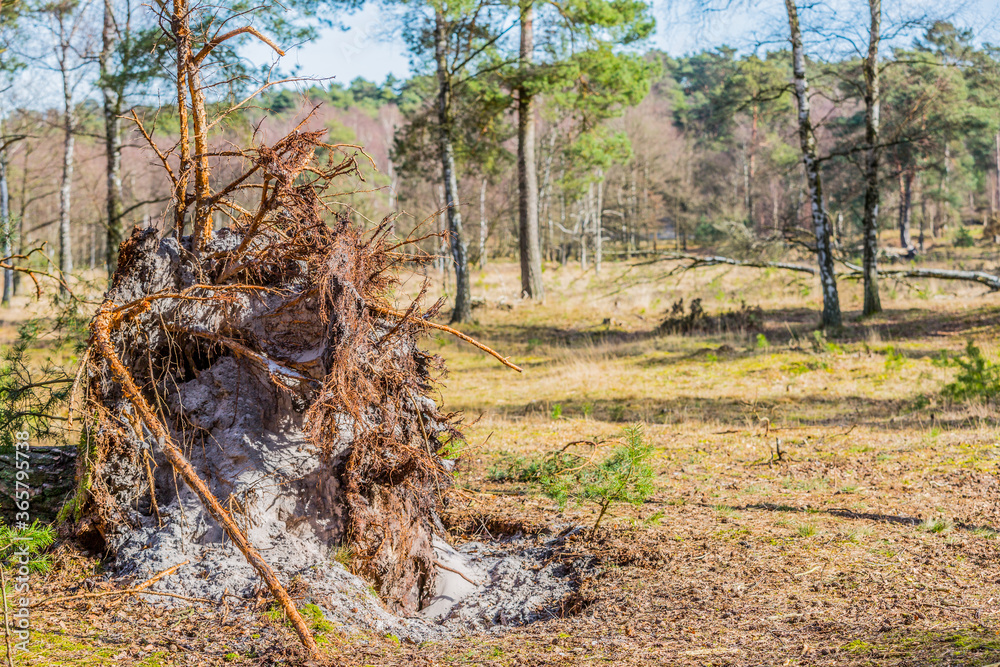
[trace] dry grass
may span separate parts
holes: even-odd
[[[985,404],[945,405],[939,391],[954,373],[931,362],[940,351],[958,352],[971,336],[995,359],[1000,307],[978,288],[949,284],[886,287],[886,314],[859,322],[860,291],[852,284],[841,287],[848,322],[841,337],[815,339],[819,296],[811,281],[758,271],[713,269],[664,281],[650,267],[630,270],[610,265],[601,281],[572,267],[546,269],[549,297],[545,304],[520,304],[516,266],[496,265],[474,277],[474,293],[487,299],[468,331],[527,369],[519,376],[462,343],[441,337],[428,339],[428,347],[445,357],[450,370],[440,394],[445,408],[466,412],[470,426],[449,514],[457,539],[594,522],[595,508],[571,504],[564,508],[520,485],[490,483],[488,472],[502,452],[539,453],[578,439],[615,437],[624,423],[643,420],[656,447],[657,493],[641,507],[613,506],[594,542],[572,536],[559,547],[566,559],[589,553],[596,561],[564,617],[499,634],[469,636],[417,648],[386,638],[347,639],[330,633],[327,648],[338,665],[546,665],[617,664],[986,665],[1000,662],[1000,468],[996,409]],[[234,664],[281,664],[272,630],[253,630],[238,645],[207,626],[192,647],[169,651],[171,636],[148,631],[146,644],[123,633],[114,648],[134,663],[95,659],[111,640],[97,628],[110,624],[121,634],[124,627],[110,611],[75,609],[70,613],[40,612],[35,642],[50,662],[30,660],[23,664],[222,664],[223,649],[236,650]],[[765,309],[763,330],[707,337],[652,336],[660,317],[677,298],[701,298],[710,314],[745,302]],[[70,635],[78,636],[76,652],[57,648]],[[160,662],[140,662],[155,652]]]

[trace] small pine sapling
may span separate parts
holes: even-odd
[[[958,372],[954,381],[944,386],[942,392],[945,397],[956,402],[966,400],[970,398],[981,398],[988,401],[996,398],[1000,393],[1000,364],[993,362],[986,357],[973,341],[968,340],[964,354],[950,358],[944,355],[938,363],[943,366],[957,368]]]
[[[623,429],[623,444],[615,449],[608,458],[595,465],[593,455],[585,456],[566,451],[573,445],[592,445],[596,450],[598,442],[575,442],[540,459],[530,460],[522,456],[505,455],[498,464],[490,470],[489,479],[496,482],[525,482],[536,485],[547,496],[557,501],[562,508],[572,499],[578,502],[589,501],[597,504],[601,510],[589,535],[594,536],[609,507],[618,501],[639,505],[652,495],[654,473],[649,461],[653,452],[652,446],[646,442],[642,425],[634,424]]]
[[[591,538],[595,535],[600,523],[611,504],[617,502],[625,502],[635,505],[641,504],[653,494],[654,490],[653,484],[654,472],[649,462],[654,448],[645,440],[643,428],[640,424],[633,424],[623,430],[624,444],[613,451],[610,457],[595,468],[580,470],[580,488],[579,498],[599,503],[600,511],[590,534]]]
[[[44,552],[55,542],[55,533],[51,526],[41,525],[37,521],[18,530],[0,522],[0,564],[15,568],[20,565],[26,566],[32,573],[43,573],[51,569],[52,563],[51,556]],[[23,554],[27,554],[26,561]]]

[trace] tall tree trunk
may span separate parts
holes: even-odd
[[[919,229],[918,244],[919,250],[922,254],[925,250],[925,230],[927,223],[927,199],[925,189],[925,179],[920,179],[920,194],[921,216]]]
[[[481,183],[480,202],[480,218],[479,241],[479,265],[481,269],[485,267],[487,263],[486,246],[487,229],[486,208],[486,196],[487,180],[484,176]]]
[[[8,171],[8,156],[7,147],[5,146],[0,149],[0,233],[3,237],[2,252],[0,257],[5,258],[12,256],[13,231],[11,224],[9,206]],[[3,278],[2,296],[0,302],[5,305],[9,305],[12,296],[14,271],[10,269],[3,269]],[[0,140],[4,139],[2,131],[0,129]]]
[[[59,64],[62,82],[64,107],[63,120],[63,160],[60,190],[59,245],[59,267],[61,272],[67,276],[73,271],[71,228],[71,221],[70,217],[75,139],[75,128],[73,102],[68,59],[70,47],[65,39],[61,39]]]
[[[949,200],[950,194],[950,182],[951,164],[950,147],[946,142],[945,149],[944,172],[942,186],[944,194],[944,206],[942,210],[942,216],[938,230],[942,231],[947,229],[951,217],[951,213]]]
[[[99,242],[98,237],[98,224],[93,222],[90,226],[89,258],[88,268],[91,272],[95,269],[97,261],[97,251]]]
[[[639,212],[637,179],[638,165],[633,163],[633,168],[629,170],[630,180],[629,207],[629,215],[631,231],[631,242],[630,249],[635,250],[637,247],[635,235],[639,224]],[[628,258],[631,259],[631,252]]]
[[[535,150],[535,126],[533,96],[523,82],[518,91],[518,152],[517,156],[518,174],[519,244],[522,296],[529,298],[544,299],[542,278],[538,215],[539,198],[538,193],[537,164]],[[533,55],[533,0],[520,0],[520,73],[526,78],[532,65]]]
[[[23,254],[25,247],[25,225],[28,209],[28,181],[30,157],[33,152],[33,144],[26,141],[24,153],[19,192],[18,219],[18,228],[15,238],[14,248],[15,254]],[[21,272],[14,272],[13,279],[13,294],[17,294],[21,278]]]
[[[1000,207],[1000,130],[998,130],[995,135],[995,165],[997,172],[996,172],[995,195],[997,203],[997,207]]]
[[[777,179],[772,177],[770,184],[772,211],[771,210],[772,220],[772,228],[776,233],[780,228],[780,202],[779,195],[780,191]]]
[[[213,221],[209,204],[210,192],[210,174],[207,137],[208,125],[204,90],[201,84],[199,65],[193,62],[192,54],[188,52],[189,68],[187,74],[187,80],[191,103],[192,128],[194,136],[195,150],[194,160],[195,180],[195,212],[192,236],[192,246],[196,251],[202,248],[211,240],[213,232]]]
[[[750,198],[749,194],[750,190],[749,161],[748,152],[749,150],[747,145],[744,141],[743,145],[741,158],[743,175],[744,205],[744,210],[747,215],[746,219],[751,220],[749,215],[750,203]]]
[[[603,204],[604,182],[604,174],[603,170],[598,170],[598,180],[596,184],[596,206],[594,212],[595,261],[595,273],[599,275],[602,267],[603,247]]]
[[[543,182],[539,208],[539,221],[541,217],[541,211],[545,210],[546,222],[546,231],[545,256],[552,261],[553,255],[554,232],[551,201],[552,197],[552,188],[551,171],[556,135],[554,127],[550,132],[543,170]]]
[[[823,296],[823,308],[821,324],[824,328],[837,328],[841,326],[842,320],[831,245],[830,221],[823,207],[822,186],[815,140],[810,115],[810,106],[803,45],[797,10],[794,0],[785,0],[789,22],[792,47],[794,86],[798,109],[799,135],[808,190],[811,202],[811,214],[816,243],[816,250]]]
[[[879,146],[880,116],[880,81],[878,63],[878,52],[880,37],[881,0],[869,0],[871,21],[868,53],[864,63],[866,113],[865,117],[866,137],[866,161],[865,176],[866,184],[863,225],[863,284],[864,296],[863,315],[868,316],[882,311],[879,292],[877,268],[878,233],[878,217],[880,197],[879,176],[880,150]]]
[[[451,81],[447,63],[448,50],[445,17],[439,8],[435,15],[435,54],[439,89],[438,100],[439,147],[445,192],[445,199],[452,257],[455,265],[456,287],[456,299],[451,318],[451,322],[464,322],[471,319],[471,292],[466,245],[463,238],[462,223],[459,205],[457,176],[455,170],[452,118],[452,98]]]
[[[115,21],[112,0],[105,0],[102,35],[102,48],[99,60],[105,130],[106,170],[106,212],[107,216],[105,260],[109,281],[117,265],[119,247],[124,239],[123,203],[121,171],[121,120],[122,97],[119,84],[113,83],[110,68],[116,37]]]
[[[752,111],[752,118],[751,135],[748,159],[748,170],[746,182],[746,187],[747,191],[746,196],[748,218],[751,224],[754,225],[755,211],[755,202],[753,194],[753,188],[755,177],[755,162],[756,148],[758,133],[758,123],[759,111],[757,105],[754,105]],[[754,228],[760,231],[760,226],[754,226]]]
[[[565,266],[568,262],[569,246],[569,242],[565,242],[565,236],[564,232],[560,231],[560,248],[559,252],[561,265]],[[565,193],[561,193],[559,198],[560,206],[560,230],[566,229],[566,222],[567,210]],[[560,181],[562,178],[562,171],[560,175]]]
[[[914,254],[911,236],[912,186],[914,175],[912,169],[908,169],[900,177],[901,181],[899,223],[900,239],[901,245],[910,257]]]

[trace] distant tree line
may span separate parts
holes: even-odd
[[[522,296],[543,299],[542,263],[574,261],[599,273],[607,259],[704,246],[746,260],[803,252],[816,254],[824,290],[824,325],[837,326],[840,318],[833,267],[836,260],[865,264],[866,314],[879,311],[876,263],[892,245],[897,256],[916,259],[948,229],[976,222],[1000,233],[1000,106],[1000,49],[947,22],[933,22],[907,46],[881,47],[882,12],[879,0],[869,0],[866,9],[867,49],[849,57],[808,53],[796,3],[786,0],[789,48],[750,53],[723,46],[676,59],[647,46],[654,27],[648,4],[632,0],[561,4],[467,0],[451,3],[398,1],[387,6],[402,28],[416,71],[410,79],[282,82],[239,58],[239,38],[207,49],[206,79],[193,88],[211,105],[237,105],[258,86],[266,92],[225,125],[209,129],[209,146],[274,138],[312,110],[334,142],[363,146],[375,165],[362,170],[366,182],[346,186],[336,205],[368,221],[398,210],[396,233],[445,232],[421,243],[425,250],[442,255],[439,267],[454,287],[454,321],[471,316],[471,273],[495,257],[520,258]],[[0,56],[6,91],[0,94],[0,200],[6,255],[46,240],[62,270],[114,268],[118,245],[132,224],[152,224],[168,229],[189,224],[171,215],[172,205],[195,192],[172,192],[159,178],[127,118],[134,112],[164,146],[196,131],[191,119],[178,116],[176,101],[155,98],[156,82],[178,76],[177,48],[154,40],[156,16],[137,4],[108,0],[104,3],[4,4],[0,16],[6,49]],[[259,29],[277,42],[308,37],[320,24],[321,3],[299,0],[287,14],[273,9]],[[208,46],[219,30],[209,25],[191,27],[195,39]],[[350,4],[329,2],[329,11],[351,9]],[[896,229],[898,245],[878,232]],[[5,276],[7,300],[17,276]]]

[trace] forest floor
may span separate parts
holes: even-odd
[[[858,285],[841,285],[846,327],[837,337],[816,334],[820,292],[811,278],[779,272],[718,267],[666,277],[664,267],[606,264],[602,277],[550,263],[544,274],[549,293],[544,305],[519,302],[517,266],[503,263],[474,274],[473,293],[486,299],[467,331],[525,368],[519,375],[453,338],[433,336],[427,346],[448,362],[440,397],[445,409],[464,412],[468,426],[446,515],[456,541],[520,535],[549,540],[567,525],[592,526],[598,512],[594,504],[559,505],[525,484],[490,481],[504,453],[536,457],[576,440],[613,440],[628,423],[642,421],[655,448],[656,492],[641,506],[613,505],[592,540],[585,530],[564,538],[554,557],[592,559],[564,613],[534,624],[416,646],[386,636],[342,635],[316,620],[322,644],[336,664],[355,665],[1000,665],[1000,443],[996,407],[979,401],[948,404],[940,394],[956,371],[935,361],[943,353],[957,354],[973,338],[991,360],[999,355],[1000,297],[961,283],[883,284],[884,314],[861,321]],[[215,665],[300,664],[291,630],[263,614],[250,617],[220,608],[153,609],[144,602],[102,596],[34,610],[32,650],[18,665]],[[746,308],[727,332],[659,335],[655,329],[681,297],[686,308],[697,297],[709,315]],[[52,572],[33,582],[35,596],[56,593],[100,568],[96,559],[62,546]]]

